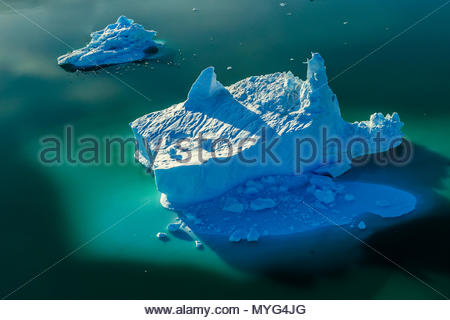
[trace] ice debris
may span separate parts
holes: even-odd
[[[167,234],[162,232],[158,232],[156,236],[159,239],[163,241],[164,241],[168,240],[168,236]]]
[[[315,186],[318,187],[326,188],[333,187],[335,184],[331,178],[327,176],[317,175],[312,175],[312,176],[310,179],[310,183]]]
[[[248,242],[255,242],[259,240],[260,236],[259,232],[254,228],[251,228],[246,238]]]
[[[313,193],[316,198],[321,202],[327,204],[329,204],[335,201],[335,194],[332,190],[328,189],[327,190],[315,189]]]
[[[182,226],[182,223],[180,222],[178,223],[172,223],[167,226],[168,231],[172,232],[176,232],[179,231]]]
[[[195,242],[195,246],[198,250],[199,249],[203,248],[203,244],[198,240],[196,240]]]
[[[223,209],[225,211],[233,212],[235,213],[239,213],[243,211],[244,210],[244,206],[238,201],[234,198],[228,198],[226,203]]]
[[[358,229],[363,230],[365,230],[367,227],[365,222],[364,221],[360,221],[358,225]]]
[[[58,64],[66,69],[70,71],[81,70],[92,70],[101,67],[143,60],[148,57],[156,54],[165,43],[154,39],[157,32],[153,30],[147,30],[141,25],[134,23],[134,21],[124,16],[120,16],[115,23],[108,25],[104,29],[91,33],[91,41],[84,47],[63,55],[58,58]]]
[[[242,233],[238,230],[234,231],[229,237],[229,241],[232,242],[237,242],[241,241],[242,237],[241,234]]]
[[[232,188],[221,197],[177,209],[177,212],[182,220],[186,220],[195,234],[200,234],[222,236],[227,235],[229,242],[258,241],[263,237],[289,234],[308,231],[329,226],[358,224],[364,214],[370,213],[383,217],[397,217],[411,212],[415,207],[416,201],[415,197],[407,192],[387,186],[366,183],[335,180],[309,173],[299,176],[272,175],[254,179]],[[229,201],[238,202],[244,207],[241,212],[227,212],[222,204]],[[258,194],[247,195],[241,191],[248,185],[259,189]],[[265,208],[258,199],[264,199],[263,202],[275,207],[254,211],[251,203],[258,203],[258,209]],[[389,202],[390,206],[382,207],[378,206],[380,197]],[[194,219],[201,222],[197,224],[188,222]]]
[[[326,174],[330,175],[334,178],[339,176],[351,169],[351,167],[350,163],[346,162],[342,163],[333,163],[319,167],[313,172],[320,174]]]
[[[274,208],[276,205],[275,201],[269,198],[257,198],[250,203],[250,209],[254,211],[258,211],[267,209]]]

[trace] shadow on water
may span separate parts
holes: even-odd
[[[175,231],[171,231],[170,234],[176,238],[181,240],[188,241],[193,241],[193,239],[188,233],[183,230],[179,230]]]
[[[450,223],[450,201],[435,191],[444,188],[443,181],[449,177],[450,159],[428,150],[425,146],[414,145],[414,156],[412,162],[403,167],[391,167],[381,168],[370,164],[370,170],[374,172],[369,175],[374,181],[379,182],[384,179],[394,186],[410,191],[418,198],[417,210],[408,216],[401,218],[398,224],[388,227],[373,235],[370,239],[370,244],[381,252],[409,270],[414,274],[426,278],[422,271],[429,270],[437,272],[448,272],[450,268],[450,235],[447,230]],[[391,265],[391,263],[367,250],[363,263],[372,264]],[[369,174],[362,174],[364,168],[355,170],[354,174],[364,179],[368,178]]]
[[[62,230],[64,226],[62,221],[61,210],[57,191],[49,180],[30,166],[27,162],[23,161],[20,154],[17,150],[17,141],[9,135],[1,135],[9,139],[2,139],[1,147],[3,151],[1,159],[1,177],[0,192],[2,200],[2,209],[0,217],[0,250],[1,254],[0,275],[0,293],[2,297],[13,290],[66,253],[65,244],[60,239],[64,239]]]
[[[372,160],[363,166],[353,168],[349,173],[343,176],[341,180],[355,180],[363,182],[386,184],[410,192],[417,197],[417,206],[415,211],[402,217],[394,218],[381,218],[369,213],[362,217],[369,227],[364,230],[344,225],[345,232],[342,228],[331,226],[310,232],[281,237],[264,237],[257,243],[230,243],[226,237],[200,235],[201,240],[210,247],[231,266],[250,272],[263,274],[277,281],[294,286],[312,285],[314,281],[324,275],[341,278],[353,268],[377,266],[398,269],[395,265],[366,246],[355,237],[361,239],[387,257],[418,276],[423,275],[424,270],[435,272],[447,272],[450,268],[450,258],[447,254],[450,250],[450,236],[447,229],[450,222],[449,210],[450,206],[447,199],[439,195],[435,190],[443,187],[443,179],[447,178],[450,163],[448,159],[419,145],[414,145],[414,158],[405,166],[388,165],[381,167]],[[403,153],[404,144],[398,147],[399,154]]]
[[[1,147],[4,152],[0,160],[2,211],[0,217],[0,250],[1,254],[0,275],[0,298],[17,299],[155,299],[207,298],[207,296],[221,298],[230,297],[235,287],[240,285],[238,280],[226,279],[218,273],[183,265],[169,266],[137,261],[133,262],[114,261],[79,261],[76,254],[56,264],[55,263],[74,249],[65,242],[66,236],[65,231],[68,227],[64,218],[64,208],[60,202],[59,196],[60,192],[48,178],[23,158],[18,146],[19,141],[11,139],[1,139]],[[253,286],[249,286],[245,294],[251,294]],[[4,128],[0,128],[3,138],[7,133]],[[186,235],[180,234],[179,237],[186,239]],[[47,267],[55,265],[45,273]]]
[[[202,237],[202,241],[233,267],[250,272],[254,276],[245,280],[226,277],[214,271],[183,265],[165,265],[141,262],[107,261],[79,261],[76,256],[69,258],[9,297],[17,299],[192,299],[214,298],[218,299],[329,298],[370,298],[389,277],[389,273],[379,273],[362,276],[351,273],[352,266],[362,269],[377,266],[385,268],[397,268],[369,250],[337,228],[329,228],[321,231],[320,237],[306,234],[295,235],[290,238],[264,238],[258,243],[231,244],[225,239]],[[0,280],[2,297],[71,251],[64,242],[62,215],[64,211],[60,206],[57,192],[49,180],[21,159],[14,146],[4,144],[9,151],[3,156],[2,163],[4,182],[1,190],[7,209],[3,211],[0,226],[0,241],[2,260]],[[441,206],[429,211],[418,212],[398,219],[395,225],[388,226],[391,222],[368,215],[365,219],[369,226],[387,223],[371,236],[364,234],[373,232],[372,227],[356,236],[366,237],[369,244],[416,275],[432,283],[421,271],[447,272],[450,267],[448,256],[448,202],[434,194]],[[379,168],[370,164],[362,168],[355,168],[344,178],[388,183],[414,193],[433,188],[439,188],[447,173],[448,160],[417,145],[415,158],[408,166],[400,168],[393,167]],[[324,277],[331,279],[325,291],[318,284]],[[364,281],[364,290],[358,287],[359,280]],[[398,179],[408,177],[408,181]],[[328,262],[324,265],[324,255]],[[398,294],[404,298],[405,293]]]

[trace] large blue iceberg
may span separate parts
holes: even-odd
[[[415,197],[406,192],[387,186],[366,183],[338,181],[337,177],[351,168],[352,160],[367,154],[380,153],[402,144],[401,122],[397,113],[385,116],[380,113],[372,114],[368,121],[349,123],[342,119],[337,98],[329,87],[323,58],[315,52],[307,62],[307,78],[303,81],[289,72],[250,77],[227,87],[218,82],[212,66],[203,70],[191,88],[186,101],[136,119],[131,126],[138,144],[137,160],[153,171],[163,206],[176,209],[193,231],[202,234],[225,234],[233,243],[241,240],[256,241],[262,235],[279,235],[304,231],[330,224],[343,225],[362,222],[357,220],[364,213],[370,212],[382,217],[398,217],[413,210],[416,203]]]
[[[134,21],[124,16],[120,16],[116,23],[109,25],[103,29],[92,33],[90,42],[84,47],[73,51],[58,58],[58,64],[68,69],[79,70],[89,70],[112,65],[138,61],[142,60],[150,56],[157,54],[160,47],[164,45],[163,41],[153,40],[157,32],[153,30],[147,30],[141,25],[134,23]]]

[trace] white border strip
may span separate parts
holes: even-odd
[[[364,300],[306,300],[302,301],[294,300],[158,300],[154,301],[136,300],[115,301],[75,300],[44,301],[30,300],[23,301],[15,300],[0,301],[0,319],[17,320],[28,319],[59,320],[100,319],[119,320],[150,319],[228,319],[236,320],[243,319],[325,319],[366,320],[395,319],[422,320],[426,319],[441,320],[450,320],[450,302],[446,300],[428,300],[424,301],[410,300],[376,300],[372,301]],[[172,314],[159,315],[155,314],[147,314],[146,308],[162,308],[172,308]],[[222,311],[230,314],[217,314]],[[182,314],[176,314],[178,309]]]

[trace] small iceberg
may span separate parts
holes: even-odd
[[[365,222],[363,221],[362,221],[358,224],[358,228],[361,230],[365,230],[367,227]]]
[[[156,235],[157,238],[162,241],[167,241],[169,238],[167,234],[163,232],[158,232]]]
[[[124,16],[120,16],[115,23],[109,25],[103,29],[92,33],[90,42],[84,47],[61,56],[57,60],[59,65],[68,71],[74,71],[79,70],[86,71],[95,70],[103,67],[132,62],[136,62],[159,57],[160,49],[164,46],[164,42],[159,40],[153,40],[157,33],[155,30],[146,30],[143,26],[138,24]]]
[[[195,247],[198,249],[202,249],[203,247],[203,243],[202,245],[201,241],[197,240],[195,242]]]

